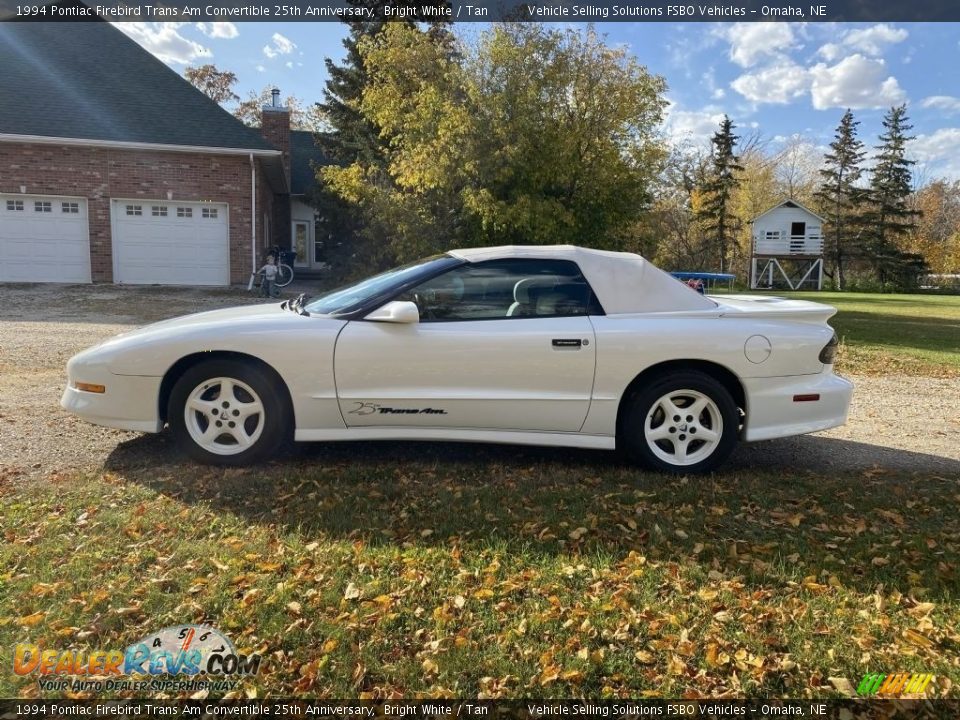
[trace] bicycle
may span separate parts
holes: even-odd
[[[294,277],[293,265],[297,254],[295,250],[285,250],[276,245],[269,252],[274,256],[278,271],[277,277],[273,284],[277,287],[285,287],[291,283]]]

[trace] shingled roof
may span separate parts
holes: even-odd
[[[249,128],[108,22],[94,21],[81,23],[0,22],[0,116],[0,134],[16,135],[258,151],[270,151],[274,149],[255,129]]]
[[[314,133],[309,131],[301,131],[293,130],[291,134],[291,195],[304,195],[316,182],[316,168],[331,164],[320,149],[316,146]]]

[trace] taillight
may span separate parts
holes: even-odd
[[[830,365],[834,364],[837,352],[839,340],[835,332],[830,341],[821,351],[819,355],[819,359],[823,364]]]

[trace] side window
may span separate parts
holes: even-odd
[[[423,322],[438,321],[457,321],[539,317],[557,317],[598,314],[603,312],[577,265],[570,261],[526,259],[489,261],[461,266],[406,291],[395,299],[411,301],[417,304]]]

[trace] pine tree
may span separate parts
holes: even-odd
[[[383,19],[383,8],[388,5],[393,9],[406,5],[419,12],[424,3],[413,0],[345,0],[349,5],[373,9],[373,18],[368,21],[350,21],[350,34],[342,41],[347,54],[340,66],[329,58],[324,59],[328,75],[324,92],[324,102],[316,104],[328,127],[315,135],[316,145],[333,164],[344,166],[358,163],[367,169],[376,169],[386,178],[387,153],[378,128],[361,113],[359,107],[368,79],[358,46],[364,38],[375,36],[388,21]],[[363,240],[359,231],[363,226],[362,214],[357,206],[346,203],[327,190],[322,180],[311,194],[310,203],[317,208],[326,225],[326,231],[332,243],[328,253],[338,277],[342,280],[371,269],[367,263],[388,264],[370,247],[363,247]],[[446,21],[439,21],[429,23],[426,33],[437,42],[452,49],[453,39]],[[428,0],[427,4],[448,7],[450,0]],[[350,238],[340,243],[336,238]]]
[[[735,152],[738,137],[732,133],[736,127],[725,114],[718,131],[712,136],[711,164],[710,173],[701,189],[702,201],[697,216],[708,245],[712,247],[719,261],[719,271],[723,271],[727,260],[728,248],[736,234],[738,221],[732,210],[732,194],[740,184],[736,173],[744,171]]]
[[[842,117],[829,151],[824,157],[824,168],[820,170],[822,181],[820,188],[815,194],[828,222],[829,230],[829,253],[833,262],[832,275],[836,289],[842,290],[846,288],[845,263],[852,253],[851,245],[859,237],[861,230],[859,223],[867,193],[857,185],[862,175],[861,163],[865,155],[864,145],[856,136],[859,121],[854,120],[853,113],[848,109]]]
[[[870,259],[881,283],[894,282],[901,284],[911,284],[911,277],[924,269],[915,257],[901,251],[900,244],[912,228],[918,213],[909,204],[912,178],[911,167],[915,162],[906,158],[906,144],[914,138],[908,134],[912,127],[908,122],[905,104],[890,108],[883,120],[884,131],[879,138],[882,143],[875,148],[878,152],[870,181],[869,239]]]
[[[318,134],[317,145],[334,162],[346,165],[358,160],[366,164],[383,162],[383,155],[378,129],[361,114],[358,107],[367,81],[367,77],[358,47],[363,38],[376,35],[387,21],[382,18],[382,8],[389,5],[393,9],[406,5],[419,12],[422,5],[414,0],[347,0],[348,5],[373,9],[373,19],[365,22],[350,21],[350,34],[342,41],[347,54],[340,66],[330,58],[325,59],[328,76],[324,93],[324,103],[317,103],[329,126],[329,130]],[[430,24],[426,32],[435,41],[452,47],[452,37],[445,22],[439,21]],[[448,0],[437,0],[429,5],[448,6]],[[417,25],[411,21],[407,24]]]

